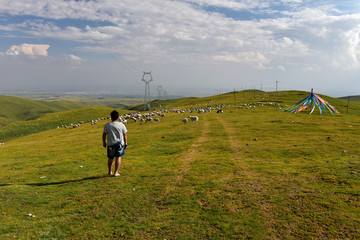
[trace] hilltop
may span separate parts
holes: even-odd
[[[97,106],[101,103],[115,103],[125,106],[131,102],[134,104],[140,100],[125,100],[118,102],[119,99],[104,98],[99,103],[97,99],[90,100],[84,103],[83,99],[74,98],[69,101],[63,101],[59,99],[56,101],[47,101],[33,100],[22,98],[0,96],[0,107],[0,126],[3,125],[0,129],[0,141],[4,141],[10,139],[55,128],[58,126],[65,125],[91,119],[95,119],[107,115],[110,108],[105,106]],[[307,92],[297,91],[271,92],[267,92],[249,90],[240,92],[232,92],[214,96],[198,98],[199,97],[192,97],[164,100],[155,100],[151,102],[152,109],[158,111],[167,109],[186,108],[198,108],[202,106],[210,106],[246,104],[257,102],[263,103],[270,102],[276,103],[283,107],[294,104],[309,94]],[[337,107],[341,113],[347,113],[353,115],[360,115],[360,104],[354,102],[347,108],[347,101],[320,95]],[[144,111],[144,104],[131,107],[124,108],[122,112],[133,111]],[[84,107],[87,105],[95,105],[98,107]],[[67,108],[72,110],[63,111]]]
[[[353,95],[355,96],[351,96],[339,97],[339,99],[347,100],[350,99],[350,101],[360,101],[360,95]]]

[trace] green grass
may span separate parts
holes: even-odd
[[[52,129],[65,125],[71,127],[70,124],[76,124],[80,122],[86,122],[100,118],[108,116],[112,108],[104,107],[91,107],[89,108],[84,108],[55,113],[43,114],[32,120],[24,121],[16,121],[8,124],[0,128],[0,140],[1,142],[20,137],[25,136],[47,130]]]
[[[300,92],[275,94],[246,92],[238,94],[235,98],[232,94],[203,98],[174,100],[165,107],[184,108],[211,105],[223,105],[224,113],[219,115],[215,111],[199,115],[199,122],[184,124],[180,121],[189,114],[168,113],[157,123],[131,123],[127,125],[129,146],[122,160],[121,178],[107,177],[105,150],[102,146],[101,136],[105,119],[95,126],[86,123],[75,129],[54,129],[6,141],[0,148],[0,199],[0,239],[39,239],[358,239],[360,222],[360,141],[358,137],[360,122],[358,112],[338,116],[281,113],[278,107],[268,105],[251,109],[237,108],[235,104],[263,101],[277,102],[283,105],[294,103],[307,93]],[[58,116],[75,116],[84,119],[89,110],[62,113]],[[99,111],[99,116],[111,110],[106,108],[94,108],[94,113]],[[343,108],[331,99],[325,98],[342,112]],[[47,114],[39,119],[53,118]],[[27,217],[28,212],[37,217]]]
[[[5,96],[0,96],[0,126],[16,121],[24,121],[34,119],[36,119],[39,115],[47,113],[53,113],[63,111],[96,106],[106,106],[111,108],[124,109],[130,106],[143,102],[143,99],[137,98],[111,97],[88,97],[66,96],[27,96],[28,98]]]
[[[70,102],[74,103],[83,104],[83,106],[105,106],[113,108],[119,108],[124,109],[134,105],[137,105],[144,102],[143,97],[125,97],[114,95],[89,95],[91,96],[85,95],[81,96],[73,95],[63,95],[41,94],[34,94],[32,95],[24,95],[23,97],[30,99],[43,101],[50,102]]]
[[[48,113],[63,111],[72,109],[81,108],[90,105],[86,105],[82,103],[76,102],[65,101],[53,102],[40,101],[8,96],[0,96],[0,117],[2,117],[10,122],[11,121],[27,120],[37,116],[41,114]]]

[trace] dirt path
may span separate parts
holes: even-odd
[[[210,123],[207,119],[205,115],[203,115],[201,121],[205,122],[201,129],[203,130],[202,131],[201,135],[192,145],[189,151],[184,153],[182,157],[182,164],[181,169],[177,178],[178,181],[184,178],[184,176],[187,172],[191,170],[191,163],[199,157],[199,150],[205,143],[209,135],[210,129]],[[197,123],[187,123],[190,124],[199,124]]]
[[[251,170],[243,153],[246,149],[245,143],[242,142],[235,137],[238,131],[231,126],[222,115],[217,115],[216,118],[221,125],[222,125],[227,136],[227,140],[231,149],[233,153],[234,172],[229,176],[228,174],[227,178],[240,178],[243,180],[238,183],[241,188],[245,189],[249,192],[258,194],[263,192],[264,190],[262,183],[261,177],[255,172]]]
[[[244,163],[243,158],[241,154],[244,149],[244,144],[243,144],[236,139],[234,135],[238,132],[237,131],[233,129],[233,127],[227,122],[226,121],[222,115],[217,115],[216,118],[221,125],[222,125],[227,136],[227,140],[231,149],[234,154],[234,158],[235,158],[237,164],[235,165],[240,166],[241,169],[245,169],[246,167],[246,165]],[[240,163],[241,161],[241,165]]]

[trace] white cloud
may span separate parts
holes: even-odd
[[[208,6],[226,8],[236,10],[240,10],[251,9],[257,7],[263,6],[265,4],[257,0],[245,0],[241,1],[231,0],[186,0],[189,2],[195,3],[201,6],[208,7]]]
[[[20,55],[41,56],[47,56],[48,54],[48,52],[47,51],[50,46],[51,45],[43,44],[30,44],[24,43],[20,45],[13,45],[4,53],[7,55],[11,55],[15,56]]]
[[[67,62],[84,62],[88,53],[99,59],[114,57],[133,68],[137,67],[146,69],[154,65],[167,67],[171,64],[197,67],[201,65],[206,73],[206,66],[234,66],[234,70],[252,68],[258,75],[258,70],[271,69],[277,72],[286,70],[286,75],[294,69],[310,72],[318,72],[327,68],[345,69],[346,70],[360,68],[360,15],[338,7],[338,1],[270,0],[131,0],[74,1],[1,0],[0,5],[0,13],[4,19],[20,16],[28,20],[20,21],[0,21],[0,29],[10,41],[15,35],[54,41],[61,44],[52,45],[52,53],[64,52],[64,45]],[[21,45],[13,46],[2,54],[17,55],[22,54],[35,55],[37,51],[30,46],[31,51]],[[350,0],[341,5],[353,6],[358,0]],[[43,49],[42,54],[47,55],[47,49]],[[60,54],[62,61],[64,56]]]
[[[83,59],[81,57],[70,54],[70,55],[67,56],[67,57],[70,61],[79,62],[83,61]]]
[[[226,8],[233,10],[251,10],[265,9],[270,10],[271,5],[280,4],[275,1],[253,0],[206,0],[167,1],[159,0],[138,1],[128,0],[121,1],[105,0],[100,2],[94,1],[76,1],[44,2],[32,0],[20,0],[15,2],[9,0],[0,3],[3,13],[14,14],[26,14],[49,19],[68,19],[69,25],[60,27],[55,21],[46,20],[27,21],[20,25],[14,26],[14,30],[23,31],[30,35],[41,38],[62,39],[88,43],[80,46],[76,50],[88,51],[120,53],[129,58],[135,59],[146,58],[148,62],[162,60],[166,62],[178,57],[187,55],[186,59],[196,61],[209,59],[213,56],[218,59],[236,61],[236,57],[230,57],[234,53],[257,52],[266,57],[268,64],[275,64],[285,58],[292,57],[292,61],[301,64],[300,59],[307,56],[315,55],[305,60],[322,61],[322,65],[333,64],[338,55],[346,53],[352,62],[350,65],[356,64],[357,54],[357,49],[353,34],[345,34],[354,32],[354,28],[360,24],[358,15],[342,15],[332,16],[328,11],[334,9],[334,5],[300,8],[304,1],[298,0],[282,0],[282,4],[297,5],[294,9],[290,8],[281,12],[281,18],[242,21],[233,19],[222,13],[207,12],[193,5]],[[102,22],[101,26],[91,26],[91,22],[86,26],[80,27],[75,24],[76,19],[98,21]],[[8,29],[9,25],[0,28]]]

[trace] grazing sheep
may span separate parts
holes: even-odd
[[[147,117],[146,120],[146,122],[152,122],[154,120],[150,117]]]
[[[220,109],[216,112],[219,113],[223,113],[223,110]]]
[[[159,118],[155,118],[154,121],[159,122],[161,120]]]
[[[188,118],[185,118],[181,121],[185,123],[184,124],[188,123]]]
[[[200,119],[196,116],[189,116],[189,117],[192,121],[192,122],[196,121],[194,122],[198,122],[198,119]]]
[[[142,118],[141,117],[141,114],[139,113],[137,113],[132,116],[138,119]]]

